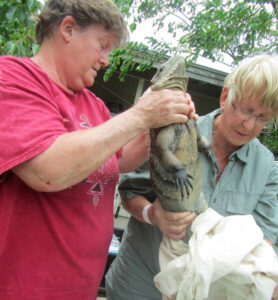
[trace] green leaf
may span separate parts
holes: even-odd
[[[41,6],[40,2],[36,0],[1,0],[0,5],[0,15],[1,21],[0,25],[1,39],[1,48],[0,46],[1,55],[6,54],[22,56],[32,56],[37,49],[35,35],[35,23],[32,17],[37,14]]]
[[[12,22],[14,18],[15,18],[16,12],[18,8],[17,6],[12,6],[6,14],[6,17],[9,22]]]
[[[132,23],[129,27],[131,32],[133,32],[136,28],[136,23]]]

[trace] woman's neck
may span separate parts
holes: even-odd
[[[219,165],[219,170],[217,175],[216,182],[217,183],[226,166],[228,163],[230,155],[237,149],[237,147],[229,143],[228,141],[222,133],[220,129],[221,123],[221,115],[220,115],[215,118],[213,129],[212,138],[212,149],[214,153],[217,158]]]
[[[220,131],[221,127],[225,125],[221,124],[221,115],[219,115],[215,118],[214,122],[212,136],[212,147],[213,151],[217,158],[228,159],[231,154],[236,150],[239,148],[234,145],[232,145],[224,135],[221,130]]]
[[[56,48],[53,52],[52,49],[54,48],[49,45],[50,41],[48,42],[43,43],[39,50],[37,54],[30,59],[39,66],[54,82],[62,88],[71,93],[74,94],[74,92],[67,87],[66,80],[65,80],[63,72],[61,72],[62,68],[59,62],[61,61],[58,56],[59,56],[59,52]]]

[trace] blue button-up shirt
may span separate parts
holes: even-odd
[[[201,134],[208,140],[209,144],[207,149],[210,155],[206,155],[204,152],[200,152],[200,157],[202,165],[203,183],[203,191],[209,205],[219,213],[224,216],[238,214],[251,214],[264,233],[265,238],[275,244],[278,234],[278,168],[275,163],[273,154],[255,138],[230,155],[229,161],[222,174],[218,182],[216,184],[216,177],[219,171],[219,164],[211,148],[213,124],[215,116],[221,112],[217,110],[198,119],[198,124]]]

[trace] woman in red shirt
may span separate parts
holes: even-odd
[[[109,246],[113,231],[113,203],[115,187],[120,172],[129,172],[147,159],[148,153],[144,135],[146,129],[176,122],[185,122],[189,113],[195,113],[189,96],[177,91],[164,90],[145,94],[135,106],[111,119],[109,112],[102,101],[86,88],[93,85],[99,68],[108,66],[108,53],[126,39],[127,31],[123,19],[116,6],[109,0],[50,0],[45,5],[39,18],[36,31],[41,50],[31,58],[0,57],[0,146],[1,150],[0,161],[0,299],[11,300],[59,300],[94,300],[104,271]]]

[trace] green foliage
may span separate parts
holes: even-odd
[[[234,65],[244,58],[258,52],[277,53],[278,49],[278,10],[276,1],[256,0],[193,0],[189,1],[185,0],[170,0],[166,1],[154,0],[114,0],[125,15],[130,18],[130,27],[131,31],[135,29],[136,25],[147,19],[153,19],[153,28],[158,31],[167,26],[168,31],[177,41],[175,45],[171,46],[168,53],[173,52],[178,52],[183,54],[188,62],[195,62],[200,55],[208,58],[212,60],[224,61],[224,57],[229,56]],[[160,39],[156,41],[149,37],[146,41],[149,48],[153,50],[160,44],[160,49],[168,50]]]
[[[152,68],[153,65],[158,64],[164,59],[166,58],[166,54],[170,51],[167,44],[165,45],[163,50],[161,46],[159,49],[154,47],[154,50],[150,50],[147,46],[137,42],[130,42],[126,48],[116,49],[110,54],[109,61],[109,65],[105,73],[104,77],[104,81],[108,81],[112,75],[115,71],[119,71],[119,78],[121,82],[123,82],[127,73],[131,71],[136,71],[143,72]]]
[[[278,40],[277,27],[277,16],[273,8],[264,1],[264,3],[257,1],[206,1],[203,10],[195,14],[191,21],[190,30],[184,37],[194,53],[198,52],[202,55],[213,60],[221,60],[224,53],[230,56],[235,63],[254,53],[259,52],[277,53]]]
[[[263,130],[263,131],[259,137],[259,139],[274,155],[276,160],[278,160],[278,128],[277,124],[272,124],[272,126],[270,126]]]
[[[41,6],[40,2],[36,0],[0,0],[0,17],[1,21],[0,26],[0,55],[4,55],[6,54],[18,56],[31,56],[35,54],[38,50],[38,46],[35,41],[35,16],[39,10]]]

